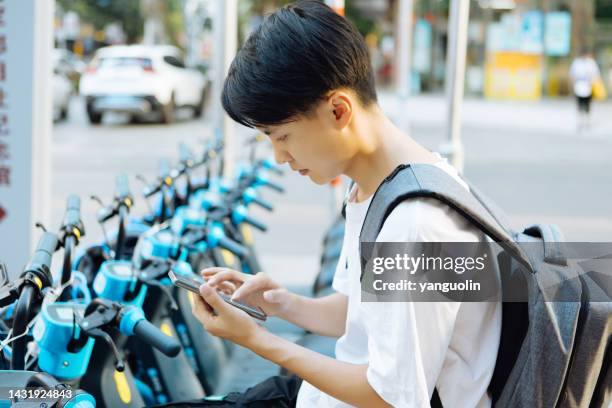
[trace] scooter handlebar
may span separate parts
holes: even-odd
[[[51,266],[52,256],[58,246],[58,236],[49,232],[45,232],[40,238],[36,249],[29,262],[24,270],[24,274],[31,271],[39,271],[42,269],[49,270]]]
[[[264,168],[280,176],[284,175],[284,171],[277,165],[271,160],[262,159],[257,162],[256,167],[260,168]]]
[[[122,173],[117,176],[115,182],[115,194],[118,199],[124,199],[130,196],[130,191],[129,187],[128,178],[126,174]]]
[[[274,209],[273,205],[262,199],[258,197],[254,197],[251,201],[256,204],[265,209],[269,211],[273,211]]]
[[[75,195],[70,195],[67,200],[66,209],[62,224],[62,228],[66,228],[75,227],[80,229],[78,230],[82,230],[82,226],[81,213],[80,208],[81,202],[79,197]]]
[[[244,222],[263,232],[267,232],[267,226],[263,223],[252,217],[247,215],[245,215],[243,221]]]
[[[186,163],[192,160],[192,156],[193,156],[190,150],[186,144],[182,142],[179,145],[179,153],[180,159],[179,159],[181,163]]]
[[[179,343],[175,338],[168,336],[155,326],[148,321],[143,319],[136,324],[134,328],[134,335],[138,337],[138,338],[154,347],[169,357],[174,357],[179,354],[181,347]]]
[[[218,245],[222,248],[228,250],[233,253],[239,257],[244,257],[248,254],[248,250],[242,245],[226,237],[221,237],[218,241]]]
[[[264,184],[265,186],[270,188],[280,193],[284,193],[285,191],[284,187],[269,180],[266,180]]]

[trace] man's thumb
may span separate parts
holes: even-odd
[[[274,289],[266,291],[263,294],[264,300],[271,303],[281,303],[284,299],[286,294],[286,290],[284,288],[280,288],[278,289]]]

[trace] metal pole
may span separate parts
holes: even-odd
[[[399,128],[406,132],[409,130],[409,122],[406,113],[408,111],[407,102],[411,92],[412,78],[412,42],[413,20],[413,10],[414,0],[400,0],[396,4],[395,41],[397,45],[395,57],[395,82],[397,93],[399,99],[398,103],[400,107],[398,116],[396,122]]]
[[[411,90],[411,70],[412,54],[411,56],[412,44],[413,0],[399,0],[399,8],[397,16],[397,41],[398,45],[397,66],[397,77],[396,77],[398,92],[403,101],[409,97]]]
[[[222,0],[216,0],[211,5],[211,12],[213,19],[213,49],[211,73],[212,81],[211,87],[212,99],[212,123],[214,129],[220,129],[222,124],[222,118],[223,112],[220,102],[220,98],[222,90],[224,73],[223,67],[224,63],[223,49],[224,27],[223,21],[224,17],[224,6]]]
[[[213,104],[214,111],[213,124],[215,131],[220,129],[224,143],[223,159],[224,167],[223,172],[226,182],[230,180],[234,172],[235,157],[234,136],[234,123],[225,113],[222,108],[220,99],[224,80],[226,76],[237,49],[237,40],[238,4],[237,0],[217,0],[216,4],[215,17],[213,24],[215,42],[214,59]]]
[[[448,140],[447,144],[441,147],[441,153],[447,156],[455,167],[461,172],[464,165],[463,147],[460,139],[461,125],[461,113],[464,88],[467,42],[467,36],[469,17],[469,0],[452,0],[451,4],[449,28],[449,39],[447,53],[446,92],[448,108],[448,126],[447,130]]]

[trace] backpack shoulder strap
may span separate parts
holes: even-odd
[[[527,258],[520,247],[514,241],[509,228],[501,224],[498,217],[494,217],[483,201],[467,190],[443,170],[436,166],[424,164],[400,165],[383,181],[375,193],[369,206],[360,234],[360,244],[366,242],[375,242],[378,235],[386,219],[397,205],[408,199],[415,198],[434,198],[452,208],[477,228],[507,251],[509,255],[528,268],[529,271],[533,270]],[[367,258],[360,249],[362,277]]]

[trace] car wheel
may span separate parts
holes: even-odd
[[[204,88],[202,91],[201,98],[198,104],[194,108],[193,114],[194,118],[198,118],[202,117],[204,110],[206,96],[206,92]]]
[[[68,117],[68,110],[67,106],[65,106],[61,108],[59,116],[59,119],[62,120],[62,121],[67,119]]]
[[[89,111],[87,114],[90,124],[95,125],[100,124],[102,120],[102,113],[98,113]]]
[[[170,99],[170,100],[167,104],[163,106],[161,111],[162,115],[162,120],[161,118],[162,123],[169,124],[173,122],[174,122],[175,116],[175,106],[174,95],[173,93]]]
[[[128,121],[132,124],[140,124],[142,123],[142,119],[139,115],[135,114],[131,114],[133,115],[130,115],[130,120]]]

